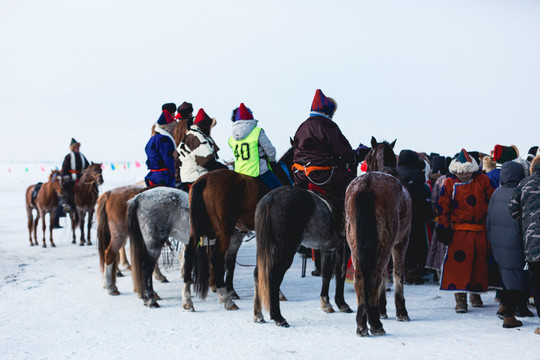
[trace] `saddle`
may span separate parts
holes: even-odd
[[[35,200],[40,189],[43,184],[42,182],[38,182],[35,186],[32,192],[31,197],[31,204],[35,207],[36,207]]]

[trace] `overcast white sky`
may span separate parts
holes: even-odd
[[[281,155],[288,147],[288,138],[307,117],[316,88],[337,100],[339,107],[334,119],[354,147],[374,135],[379,139],[398,139],[396,147],[450,155],[464,148],[489,152],[495,144],[516,144],[523,153],[540,141],[540,2],[532,0],[372,1],[100,1],[45,1],[1,0],[0,7],[0,118],[5,130],[1,145],[0,160],[62,160],[72,136],[82,143],[81,151],[92,161],[145,160],[144,147],[148,139],[151,125],[157,120],[163,103],[189,101],[219,121],[213,135],[221,149],[221,158],[232,159],[228,143],[231,110],[242,102],[250,107]]]

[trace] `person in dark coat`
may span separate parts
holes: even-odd
[[[417,153],[411,150],[402,150],[399,155],[398,160],[398,169],[402,182],[409,192],[412,202],[412,217],[411,230],[409,238],[409,243],[406,254],[405,265],[406,273],[405,280],[409,283],[420,284],[424,282],[422,278],[428,250],[428,243],[426,229],[426,223],[433,220],[433,213],[431,205],[431,193],[428,186],[425,183],[424,162]]]
[[[540,220],[540,156],[536,156],[531,163],[531,175],[520,182],[514,191],[509,206],[512,217],[520,222],[523,236],[525,260],[529,269],[532,281],[535,304],[538,316],[540,317]],[[537,332],[540,333],[540,328],[536,328]]]
[[[501,294],[502,303],[498,313],[504,315],[503,327],[510,328],[521,326],[522,322],[515,319],[515,313],[519,303],[521,312],[530,313],[527,308],[528,290],[528,274],[523,269],[525,265],[522,236],[519,222],[512,218],[508,210],[508,206],[514,190],[525,175],[523,168],[519,163],[512,161],[503,163],[500,174],[501,183],[492,196],[488,207],[487,220],[487,235],[493,250],[493,255],[498,265],[504,285],[504,289]]]
[[[332,119],[337,107],[336,101],[325,96],[319,88],[315,94],[312,104],[309,118],[300,125],[295,134],[293,145],[294,149],[293,158],[294,180],[295,186],[328,194],[331,198],[333,213],[341,229],[345,251],[349,251],[344,238],[344,218],[345,194],[347,187],[354,177],[354,172],[350,171],[355,163],[355,155],[350,144],[337,125]],[[312,275],[320,274],[319,265]],[[320,257],[316,253],[316,258]]]
[[[175,187],[175,164],[174,153],[176,149],[176,142],[171,134],[178,123],[175,119],[176,106],[173,102],[162,105],[162,112],[154,129],[155,133],[150,139],[145,147],[145,151],[147,155],[147,160],[146,162],[149,172],[145,177],[146,186],[159,185],[164,185],[170,187]]]
[[[53,226],[56,228],[61,228],[59,221],[59,217],[65,217],[64,211],[68,212],[75,208],[73,193],[75,185],[78,180],[82,175],[82,171],[88,167],[89,163],[85,156],[80,151],[81,144],[72,137],[70,144],[70,152],[65,157],[63,161],[61,172],[64,178],[69,180],[64,182],[63,191],[64,189],[64,196],[61,200],[56,212]]]

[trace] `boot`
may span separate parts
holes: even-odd
[[[506,306],[504,306],[501,302],[500,304],[496,314],[502,320],[504,320],[504,315],[507,310]]]
[[[469,300],[473,308],[474,307],[482,307],[483,305],[483,303],[479,294],[475,294],[471,293],[470,296]]]
[[[527,304],[525,303],[518,305],[517,309],[515,313],[515,316],[522,317],[534,317],[534,315],[528,308]]]
[[[523,323],[515,318],[515,316],[505,316],[503,322],[503,328],[512,328],[519,327],[523,325]]]
[[[455,309],[456,313],[467,313],[467,300],[466,293],[455,293],[456,306]]]

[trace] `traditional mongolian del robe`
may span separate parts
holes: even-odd
[[[494,190],[489,178],[484,174],[478,172],[473,174],[471,180],[467,183],[462,183],[454,174],[447,178],[444,183],[438,204],[439,226],[453,229],[452,241],[449,245],[444,263],[441,284],[441,290],[467,291],[480,292],[486,291],[488,286],[488,265],[487,261],[488,247],[486,228],[486,221],[488,205]]]

